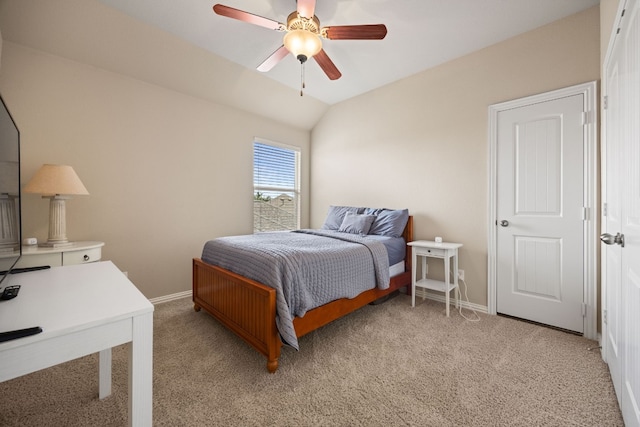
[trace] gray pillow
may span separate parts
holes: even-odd
[[[367,235],[373,222],[376,217],[374,215],[354,214],[356,213],[347,212],[344,217],[343,221],[338,231],[356,234]]]
[[[368,233],[368,234],[372,234],[396,237],[402,237],[403,232],[409,217],[408,209],[397,210],[383,209],[377,209],[367,208],[365,214],[375,214],[375,219]]]
[[[324,223],[321,228],[327,230],[339,230],[341,225],[347,212],[357,214],[363,213],[364,208],[344,206],[330,206]]]

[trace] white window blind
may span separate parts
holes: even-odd
[[[291,230],[299,228],[299,165],[300,154],[299,150],[259,141],[254,141],[254,232],[269,231]]]

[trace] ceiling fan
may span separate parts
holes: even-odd
[[[274,52],[256,68],[264,73],[270,70],[290,52],[303,65],[312,56],[331,81],[339,79],[342,75],[333,62],[322,48],[321,38],[332,40],[380,40],[386,36],[387,30],[385,24],[335,26],[321,27],[319,19],[314,15],[316,0],[297,0],[297,9],[288,16],[286,24],[227,6],[219,4],[214,5],[213,9],[216,14],[286,33],[283,38],[283,45]],[[302,85],[304,88],[304,77]]]

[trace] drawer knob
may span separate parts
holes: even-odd
[[[83,258],[85,262],[86,261],[89,261],[90,259],[89,255],[87,255],[85,254]]]

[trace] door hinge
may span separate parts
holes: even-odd
[[[608,95],[605,95],[603,98],[603,108],[606,110],[608,107]]]
[[[582,303],[582,316],[585,317],[587,316],[587,305],[586,303]]]
[[[585,221],[589,220],[589,208],[587,207],[583,207],[582,210],[582,220]]]
[[[585,125],[589,123],[588,116],[588,112],[584,111],[586,112],[582,112],[582,118],[581,116],[582,124],[583,125]]]
[[[603,311],[603,323],[606,324],[608,323],[607,316],[607,311],[605,308]]]
[[[604,202],[602,208],[602,214],[605,218],[607,215],[607,204],[608,203]]]

